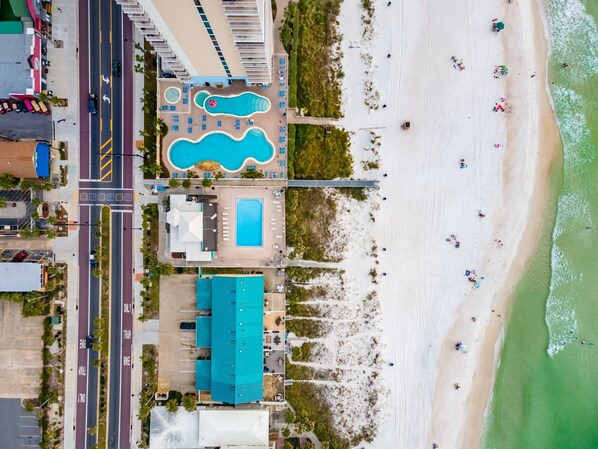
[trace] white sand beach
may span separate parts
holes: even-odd
[[[381,250],[378,272],[387,272],[377,287],[381,310],[384,367],[382,380],[389,393],[381,399],[380,428],[371,448],[431,448],[434,442],[442,449],[478,448],[484,416],[495,370],[497,343],[507,315],[509,297],[538,238],[546,194],[548,172],[560,141],[546,90],[546,45],[536,0],[522,0],[511,4],[506,0],[442,2],[434,1],[376,1],[373,34],[364,36],[361,2],[344,0],[339,20],[343,37],[344,111],[342,126],[353,133],[352,150],[356,160],[356,176],[380,179],[379,204],[372,236]],[[365,150],[374,133],[380,136],[380,170],[365,170],[360,161],[371,160],[371,152]],[[362,279],[364,268],[356,257],[342,263],[348,273]],[[499,80],[492,76],[496,66],[505,64],[510,72]],[[492,19],[505,22],[506,29],[500,33],[492,32]],[[479,288],[474,288],[464,271],[473,269]],[[468,354],[454,350],[457,340],[467,344]],[[464,71],[453,67],[452,55],[463,61]],[[504,106],[506,112],[492,112],[496,102]],[[410,130],[401,129],[402,122],[411,121]],[[363,91],[368,81],[369,93]],[[369,109],[378,102],[379,109]]]

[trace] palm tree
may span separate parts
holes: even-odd
[[[5,199],[7,198],[1,198],[0,196],[0,208],[6,208],[8,204],[7,200]]]
[[[175,413],[178,411],[178,407],[179,407],[176,399],[173,398],[173,399],[168,400],[165,406],[166,410],[170,413]]]

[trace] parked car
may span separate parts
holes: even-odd
[[[180,329],[183,330],[195,330],[196,328],[196,323],[194,322],[181,322],[180,325]]]
[[[12,260],[14,262],[21,262],[27,258],[28,254],[28,252],[24,250],[22,250],[17,253],[14,256]]]
[[[87,349],[91,349],[92,348],[95,341],[95,340],[94,336],[90,334],[86,338],[86,347]]]
[[[94,268],[98,266],[98,263],[95,256],[96,256],[95,251],[92,251],[90,254],[90,266]]]
[[[120,77],[121,73],[121,63],[118,61],[113,61],[112,64],[112,75],[115,77]]]
[[[90,93],[89,96],[88,103],[88,107],[89,113],[93,115],[97,114],[97,97],[95,93]]]

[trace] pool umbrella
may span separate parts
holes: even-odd
[[[501,75],[507,75],[508,73],[508,68],[506,66],[502,65],[501,67],[500,65],[500,71]]]
[[[495,27],[497,31],[503,30],[505,27],[504,23],[503,22],[499,22],[495,24]]]

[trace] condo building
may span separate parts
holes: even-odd
[[[269,84],[271,80],[272,48],[272,30],[273,26],[271,4],[270,0],[116,0],[123,10],[160,56],[163,69],[171,73],[183,82],[196,85],[228,86],[233,80],[243,80],[249,85]]]

